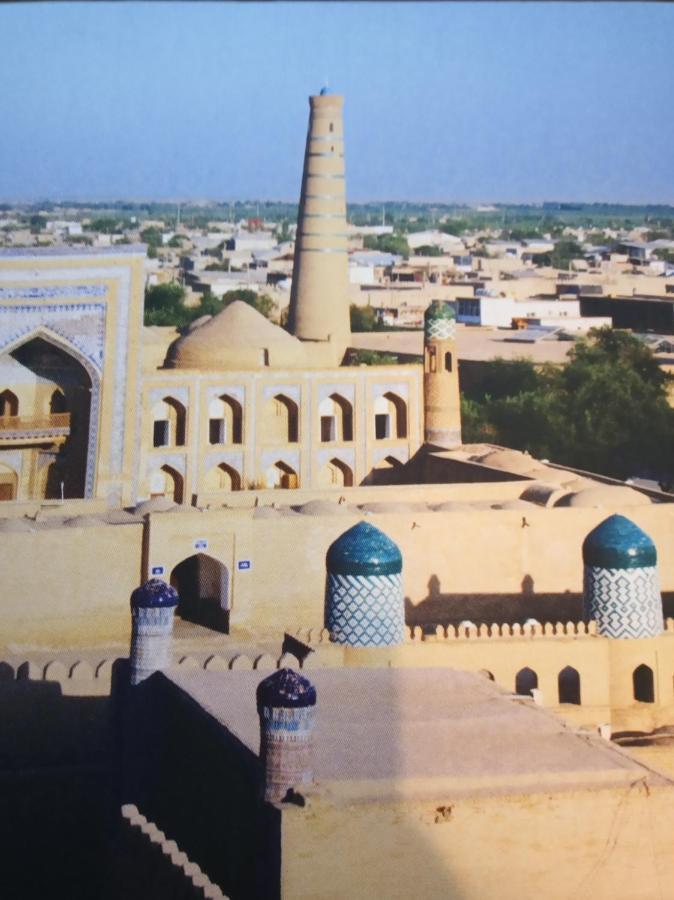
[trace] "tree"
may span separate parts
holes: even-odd
[[[382,235],[368,235],[364,237],[363,245],[365,249],[402,256],[407,259],[410,254],[410,249],[406,239],[403,235],[387,234]]]
[[[668,484],[674,477],[674,413],[667,400],[668,376],[662,372],[648,347],[636,337],[608,328],[592,329],[586,339],[578,342],[569,354],[569,363],[563,368],[546,367],[537,370],[527,361],[496,361],[492,374],[466,394],[463,401],[465,441],[488,441],[527,450],[536,456],[552,458],[557,462],[623,479],[632,475],[647,475]]]
[[[377,323],[376,315],[373,309],[369,306],[365,307],[351,304],[350,309],[350,324],[352,332],[367,332],[375,330]]]
[[[259,294],[252,290],[248,289],[236,289],[226,292],[223,296],[223,307],[237,300],[242,301],[252,306],[266,318],[271,319],[275,311],[275,304],[272,298],[266,294]]]
[[[190,322],[194,317],[191,310],[184,306],[185,292],[184,288],[175,282],[161,284],[148,287],[145,294],[145,310],[144,321],[145,325],[157,325],[182,327]]]
[[[162,233],[160,229],[154,226],[151,226],[141,231],[140,236],[141,240],[148,245],[148,258],[155,258],[157,254],[157,249],[162,246]]]
[[[422,245],[414,250],[414,255],[429,257],[441,257],[444,253],[443,249],[436,245]]]

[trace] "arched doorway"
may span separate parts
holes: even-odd
[[[286,395],[278,394],[271,399],[266,406],[263,430],[266,441],[271,444],[297,443],[299,433],[299,412],[297,404]]]
[[[177,590],[179,597],[177,612],[181,618],[220,632],[229,633],[229,573],[227,567],[213,557],[199,553],[184,560],[173,569],[170,576],[170,583]]]
[[[41,478],[46,498],[60,497],[62,481],[64,498],[82,498],[93,488],[93,472],[95,460],[95,447],[90,442],[92,394],[99,389],[92,379],[97,376],[64,347],[44,337],[34,336],[8,352],[13,359],[37,377],[31,396],[26,402],[22,399],[21,415],[41,430],[39,453],[49,453],[54,457],[59,479]]]
[[[0,418],[14,417],[18,415],[19,404],[17,396],[10,389],[6,389],[0,393]]]
[[[213,445],[222,444],[242,444],[242,428],[243,414],[241,404],[234,398],[224,393],[219,397],[212,399],[209,405],[209,443]]]
[[[353,440],[353,409],[351,403],[339,394],[333,393],[322,401],[319,406],[320,434],[321,443],[340,442],[349,442]]]
[[[182,403],[170,396],[166,396],[152,407],[153,432],[153,447],[185,446],[185,438],[186,410]]]

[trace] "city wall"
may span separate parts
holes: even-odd
[[[168,581],[177,564],[200,551],[225,566],[231,633],[272,635],[323,622],[325,555],[330,543],[364,516],[353,507],[342,514],[308,515],[288,511],[273,518],[257,518],[249,508],[152,514],[143,523],[2,533],[3,601],[0,646],[84,646],[129,639],[128,599],[132,590],[156,570]],[[523,510],[464,509],[448,512],[430,511],[418,502],[498,500],[522,492],[522,484],[460,485],[461,490],[396,490],[397,512],[368,513],[368,519],[401,546],[408,625],[457,624],[466,618],[479,623],[523,621],[530,617],[551,622],[581,619],[582,564],[581,545],[587,533],[616,509],[527,507]],[[653,538],[657,548],[666,615],[671,615],[674,586],[674,521],[669,504],[655,504],[622,510]],[[370,496],[387,500],[385,489],[372,488]],[[290,496],[275,494],[275,501],[287,503]]]

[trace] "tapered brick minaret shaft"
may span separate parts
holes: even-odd
[[[289,316],[289,330],[304,341],[331,341],[334,353],[339,363],[347,346],[350,332],[349,315],[349,291],[346,220],[343,127],[342,113],[343,97],[329,94],[324,89],[319,96],[309,97],[310,111],[299,211]]]

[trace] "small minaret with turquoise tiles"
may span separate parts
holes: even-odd
[[[624,516],[616,514],[606,519],[587,535],[582,548],[584,567],[584,614],[586,619],[595,621],[599,635],[614,638],[648,638],[657,636],[663,632],[663,609],[658,577],[656,548],[651,538],[635,524]]]
[[[132,685],[137,685],[156,671],[169,667],[171,660],[172,634],[175,609],[179,599],[176,590],[161,579],[153,578],[134,590],[130,600],[132,620],[132,631],[130,653],[130,681]]]
[[[426,442],[444,447],[454,447],[462,443],[457,350],[456,345],[456,322],[454,309],[448,301],[433,300],[424,315],[424,436]]]
[[[402,556],[398,547],[388,536],[364,520],[343,533],[329,548],[326,559],[327,576],[326,585],[326,625],[332,642],[355,647],[382,647],[402,644],[405,638],[404,605],[402,582]]]

